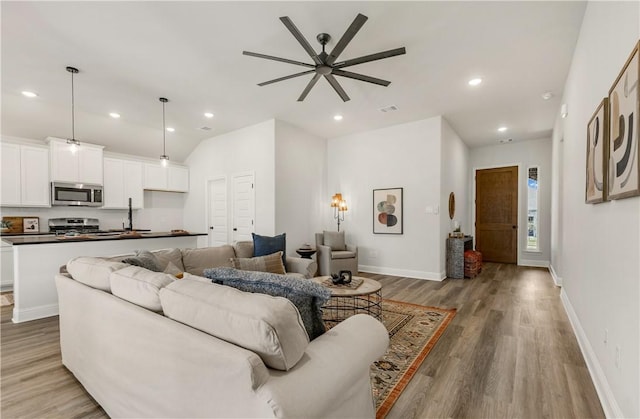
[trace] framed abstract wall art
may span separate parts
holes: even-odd
[[[386,189],[373,189],[373,234],[403,234],[403,188],[390,188]]]
[[[607,181],[608,135],[608,99],[604,98],[594,113],[587,126],[586,179],[585,203],[600,203],[606,200]]]
[[[609,148],[608,171],[608,199],[620,199],[640,195],[640,155],[638,129],[640,106],[640,87],[638,82],[640,73],[640,55],[639,50],[640,42],[638,42],[614,83],[609,92]]]

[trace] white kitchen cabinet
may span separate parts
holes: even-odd
[[[21,148],[21,155],[20,159],[21,169],[21,206],[50,206],[49,158],[49,152],[46,148],[22,145]]]
[[[0,205],[5,206],[16,206],[27,207],[50,206],[49,191],[49,149],[42,147],[2,142],[2,153],[1,182],[2,189]]]
[[[72,152],[72,147],[63,140],[49,137],[51,160],[51,181],[75,183],[97,184],[102,185],[103,181],[103,147],[82,142],[75,152]]]
[[[156,164],[146,163],[144,166],[144,189],[151,190],[169,191],[178,192],[188,192],[189,188],[189,171],[188,167],[172,165],[164,167],[160,164]]]
[[[7,206],[20,205],[21,184],[20,177],[20,145],[2,142],[1,145],[1,186],[0,205]]]
[[[143,208],[143,171],[141,162],[111,158],[104,158],[104,183],[103,187],[104,199],[104,204],[103,208],[118,208],[116,209],[128,208],[128,198],[132,197],[132,208],[137,209]]]
[[[189,192],[189,171],[187,167],[175,166],[169,166],[167,173],[167,189],[171,191],[185,192]]]

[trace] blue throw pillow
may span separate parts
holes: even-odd
[[[286,233],[273,237],[267,236],[263,236],[252,233],[254,249],[253,252],[253,256],[266,256],[282,250],[282,260],[286,269]]]
[[[271,273],[239,270],[233,268],[219,267],[204,270],[204,276],[212,280],[212,282],[235,288],[247,292],[259,293],[287,298],[297,307],[310,340],[314,339],[325,332],[325,327],[322,317],[322,306],[331,298],[331,291],[321,285],[309,280]]]

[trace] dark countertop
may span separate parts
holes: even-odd
[[[0,233],[0,237],[6,238],[7,237],[12,237],[29,236],[50,235],[54,235],[54,233],[44,232],[29,232],[15,233],[11,233],[3,232],[5,233]]]
[[[50,235],[37,235],[32,234],[19,236],[7,237],[2,236],[2,241],[14,245],[23,245],[60,243],[71,242],[91,242],[111,240],[132,240],[137,239],[160,238],[192,236],[204,236],[208,234],[204,233],[173,234],[170,232],[143,232],[136,236],[128,236],[117,233],[106,233],[88,234],[75,237],[70,237]]]

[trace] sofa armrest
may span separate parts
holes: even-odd
[[[383,324],[369,315],[359,314],[347,319],[311,342],[307,348],[303,357],[293,369],[287,372],[269,370],[271,377],[258,391],[261,398],[268,401],[276,417],[374,417],[375,413],[371,394],[370,365],[384,354],[389,344],[388,332]]]
[[[291,256],[288,256],[286,260],[286,271],[290,272],[303,274],[305,278],[310,278],[314,277],[317,271],[317,263],[313,259],[309,259]]]

